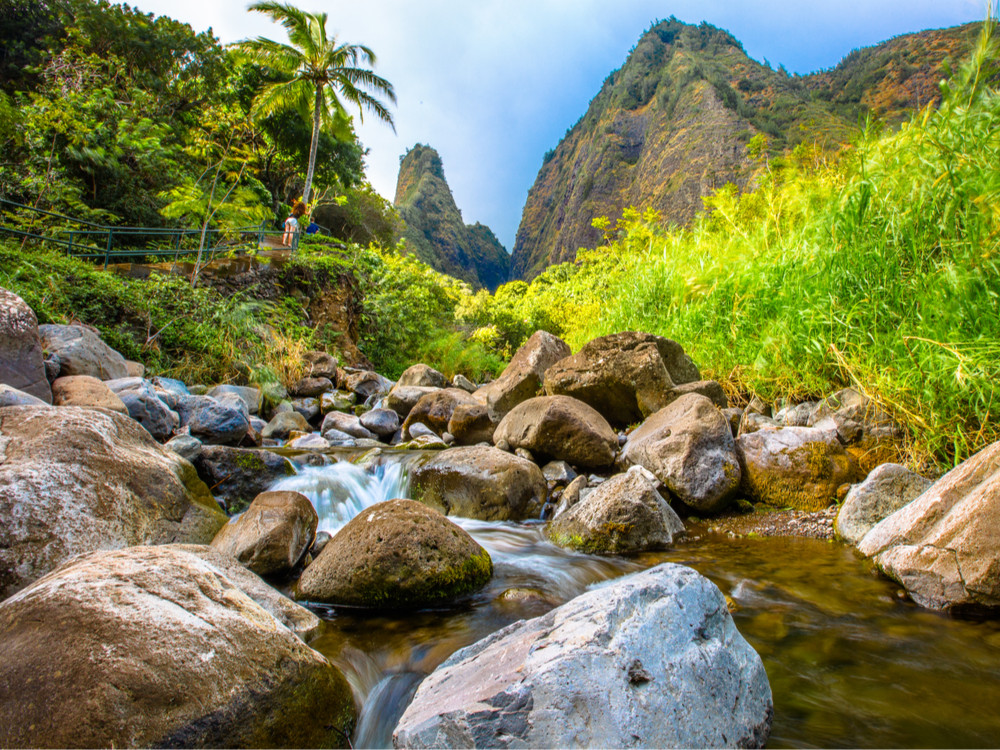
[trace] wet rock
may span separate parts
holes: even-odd
[[[837,515],[834,527],[836,537],[850,544],[857,544],[878,523],[913,500],[931,486],[931,481],[897,464],[885,464],[878,467],[860,484],[850,489]]]
[[[540,469],[534,464],[491,447],[472,446],[446,449],[423,465],[414,466],[411,470],[411,491],[414,498],[449,515],[486,520],[522,520],[538,517],[547,495],[546,483]]]
[[[418,401],[426,395],[439,389],[435,388],[416,386],[401,386],[397,384],[389,393],[386,400],[386,406],[394,411],[399,415],[401,419],[405,419]]]
[[[212,547],[234,558],[258,575],[270,575],[289,571],[297,565],[313,544],[318,523],[318,516],[310,501],[301,493],[286,491],[270,491],[258,495],[243,514],[231,520],[220,530],[211,543]]]
[[[425,364],[415,364],[403,372],[400,376],[396,386],[412,386],[436,388],[445,388],[449,385],[446,377],[440,372],[432,368]]]
[[[60,363],[59,376],[87,375],[103,380],[128,377],[128,371],[124,357],[104,343],[96,332],[82,326],[50,324],[39,326],[39,335],[44,349],[57,355]]]
[[[71,406],[106,409],[120,414],[129,415],[129,411],[127,407],[117,395],[100,380],[90,376],[82,375],[57,378],[52,384],[52,403],[57,406]]]
[[[146,430],[127,417],[114,413],[76,407],[37,406],[0,408],[0,519],[0,598],[9,596],[74,555],[96,550],[135,545],[180,542],[207,543],[227,520],[189,463],[156,443]]]
[[[339,531],[304,572],[297,585],[297,597],[311,601],[385,609],[415,608],[446,602],[479,589],[491,579],[493,567],[489,554],[462,529],[444,517],[440,512],[412,500],[397,499],[377,504],[363,511]]]
[[[0,745],[14,747],[182,746],[187,747],[311,747],[344,744],[354,721],[353,697],[347,680],[320,654],[310,648],[267,609],[281,596],[254,601],[266,586],[248,572],[207,548],[172,545],[163,547],[137,547],[79,557],[0,605],[0,641],[8,651],[0,664],[0,685],[18,688],[0,690]],[[303,622],[312,616],[287,600],[279,610]]]
[[[337,372],[339,363],[335,357],[326,352],[313,350],[305,352],[302,359],[306,377],[317,378],[326,378],[331,380],[336,387],[338,380]]]
[[[669,548],[676,535],[683,533],[683,523],[657,491],[651,480],[640,467],[634,467],[627,472],[613,477],[552,521],[547,530],[548,537],[556,544],[592,554],[613,555],[627,554]]]
[[[576,478],[577,474],[567,462],[563,461],[551,461],[542,467],[543,474],[547,481],[554,482],[558,484],[567,484]]]
[[[844,483],[853,481],[858,471],[854,460],[844,449],[834,432],[806,427],[787,427],[779,429],[768,429],[739,436],[735,442],[742,475],[741,489],[750,499],[778,507],[789,507],[801,510],[820,510],[834,501],[838,487]]]
[[[688,393],[651,416],[631,434],[623,452],[623,461],[647,468],[688,506],[705,513],[719,512],[730,504],[740,485],[741,473],[730,425],[716,406],[707,397]]]
[[[579,400],[565,396],[542,396],[527,400],[510,411],[499,424],[494,435],[494,442],[504,441],[514,449],[525,448],[536,456],[557,460],[564,460],[575,466],[598,468],[609,466],[614,462],[618,447],[617,436],[608,423],[597,411]]]
[[[293,396],[301,398],[308,398],[317,397],[334,389],[334,384],[329,378],[323,377],[304,377],[292,384],[288,389],[289,393]]]
[[[421,684],[392,735],[395,747],[763,747],[769,735],[773,710],[771,691],[761,659],[737,631],[722,594],[710,581],[688,567],[664,564],[596,588],[536,619],[517,622],[452,655]]]
[[[491,443],[497,424],[492,420],[488,407],[479,403],[456,404],[446,430],[453,435],[457,444],[462,445],[476,445],[480,443]]]
[[[292,431],[308,432],[310,428],[308,422],[299,412],[293,410],[276,413],[261,432],[261,437],[265,439],[274,439],[287,440]]]
[[[424,396],[413,406],[405,420],[402,427],[404,434],[415,436],[411,429],[414,424],[421,423],[428,427],[438,435],[448,431],[449,422],[458,404],[473,405],[479,404],[472,395],[460,389],[448,388],[435,391]]]
[[[623,427],[641,420],[669,404],[669,393],[675,386],[698,380],[700,376],[696,367],[677,342],[658,336],[643,333],[625,332],[596,339],[588,343],[576,354],[559,361],[545,372],[544,384],[546,394],[572,396],[592,406],[614,427]]]
[[[353,438],[374,439],[378,437],[372,432],[364,427],[359,417],[350,414],[346,414],[339,412],[330,412],[324,418],[320,432],[325,435],[329,430],[334,430],[352,436]]]
[[[14,388],[6,384],[0,383],[0,408],[10,406],[45,406],[49,403],[37,397]]]
[[[541,387],[545,371],[557,362],[571,354],[570,348],[562,339],[545,331],[536,331],[518,350],[499,378],[481,387],[475,392],[478,400],[486,405],[494,422],[498,422],[517,405],[537,395]]]
[[[37,319],[33,310],[17,295],[0,287],[0,383],[33,396],[46,403],[51,403],[51,395]]]
[[[464,390],[470,393],[474,393],[479,387],[462,374],[456,374],[452,381],[452,385],[457,388]]]
[[[238,512],[249,505],[255,497],[266,491],[278,480],[295,473],[294,467],[285,457],[265,450],[205,445],[194,463],[199,475],[208,486],[214,496],[222,502],[230,513]]]
[[[914,500],[883,520],[868,532],[857,546],[863,555],[870,556],[881,572],[903,585],[913,600],[922,606],[935,609],[1000,607],[1000,493],[1000,441],[981,451],[945,475]]]
[[[226,394],[235,394],[245,404],[250,415],[255,415],[259,414],[263,404],[263,394],[261,390],[254,387],[230,385],[219,385],[211,389],[207,394],[210,397],[220,400]]]
[[[362,426],[382,439],[389,437],[397,431],[400,427],[400,420],[398,415],[395,411],[388,409],[373,409],[360,417],[360,422]]]

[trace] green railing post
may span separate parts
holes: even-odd
[[[108,235],[104,260],[104,269],[106,270],[108,266],[112,245],[113,230],[109,226],[108,231]]]

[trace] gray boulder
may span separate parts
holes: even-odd
[[[289,386],[288,391],[292,396],[303,398],[317,397],[335,389],[334,383],[329,378],[323,377],[304,377]]]
[[[128,377],[128,370],[124,357],[102,341],[98,334],[83,326],[46,324],[38,327],[43,348],[59,357],[60,367],[59,376],[88,375],[103,380]]]
[[[32,309],[17,295],[0,287],[0,383],[36,397],[46,403],[51,403],[51,395],[36,316]]]
[[[216,386],[210,390],[206,395],[221,401],[224,394],[235,394],[246,406],[250,415],[258,415],[263,404],[263,395],[261,390],[255,387],[224,384]]]
[[[475,384],[466,377],[459,373],[452,379],[452,385],[457,388],[464,390],[470,393],[474,393],[478,388]]]
[[[155,388],[164,391],[171,392],[177,395],[190,395],[190,392],[184,382],[176,379],[161,377],[154,377],[151,382]]]
[[[224,504],[229,513],[235,513],[245,508],[260,494],[266,491],[278,480],[295,473],[295,469],[287,458],[266,450],[207,445],[202,448],[194,463],[198,473],[215,497]]]
[[[703,395],[686,394],[651,416],[630,435],[623,452],[623,461],[647,468],[687,505],[701,512],[712,513],[722,510],[730,503],[739,488],[741,473],[730,425],[715,404]]]
[[[425,364],[415,364],[403,372],[400,376],[397,382],[396,386],[413,386],[437,388],[444,388],[448,386],[448,382],[445,376],[440,372]]]
[[[697,394],[707,398],[720,409],[728,408],[728,398],[721,384],[713,380],[700,380],[677,385],[668,391],[666,397],[670,402],[689,394]]]
[[[382,393],[388,392],[391,387],[391,383],[373,371],[362,371],[349,374],[345,382],[346,389],[358,395],[363,401],[373,396]]]
[[[43,406],[48,405],[51,401],[51,391],[49,403],[37,397],[28,393],[21,391],[6,384],[0,382],[0,408],[10,406]]]
[[[479,388],[475,393],[479,401],[487,406],[494,422],[498,422],[517,405],[537,395],[540,390],[545,371],[557,362],[571,355],[570,347],[561,339],[545,331],[536,331],[517,351],[499,378]]]
[[[0,605],[0,641],[7,647],[0,671],[0,744],[6,747],[274,747],[343,746],[356,717],[351,689],[343,675],[254,598],[264,584],[242,588],[249,575],[223,557],[200,548],[173,545],[165,547],[137,547],[79,557]]]
[[[393,746],[403,748],[458,747],[660,747],[763,747],[769,735],[773,711],[771,691],[761,659],[737,631],[722,595],[715,585],[694,570],[674,564],[664,564],[589,591],[539,618],[519,621],[452,655],[422,683],[394,730]]]
[[[158,396],[152,385],[145,381],[139,388],[119,391],[118,396],[126,407],[130,417],[141,424],[157,441],[164,442],[169,440],[179,425],[179,415],[170,409]]]
[[[258,495],[244,513],[228,522],[213,539],[211,546],[224,554],[231,556],[258,575],[269,575],[288,572],[298,564],[313,544],[318,524],[318,515],[308,498],[298,492],[284,491],[269,491]]]
[[[187,426],[191,434],[209,444],[230,445],[239,443],[246,435],[250,427],[249,419],[244,410],[232,405],[221,403],[212,398],[203,396],[178,396],[176,404],[181,426]]]
[[[176,453],[186,460],[193,464],[199,455],[202,449],[202,442],[195,438],[185,433],[176,436],[165,443],[163,447]]]
[[[287,440],[291,432],[295,431],[302,432],[310,432],[310,425],[303,416],[295,410],[282,411],[274,415],[261,432],[261,437],[265,439],[274,439]]]
[[[421,398],[440,389],[436,388],[419,386],[401,386],[397,384],[388,394],[386,400],[386,406],[394,411],[399,415],[401,419],[405,419],[416,404]]]
[[[931,485],[931,481],[897,464],[883,464],[872,471],[863,482],[850,489],[834,521],[835,536],[845,542],[856,545],[875,525],[919,496]]]
[[[384,439],[392,436],[400,427],[400,421],[399,416],[395,411],[388,409],[373,409],[360,416],[360,422],[363,427],[373,433],[378,437]]]
[[[328,413],[324,419],[320,431],[324,435],[331,430],[335,430],[341,433],[345,433],[355,438],[368,439],[377,439],[376,434],[372,432],[362,425],[360,418],[354,415],[334,411]]]

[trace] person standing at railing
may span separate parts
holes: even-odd
[[[299,219],[306,213],[307,209],[306,205],[301,201],[296,201],[293,207],[291,215],[287,218],[284,224],[284,233],[282,241],[283,245],[291,247],[296,236],[299,230]]]

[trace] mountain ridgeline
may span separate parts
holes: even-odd
[[[489,228],[479,223],[466,226],[445,178],[441,158],[434,148],[418,144],[405,154],[401,161],[394,203],[405,223],[402,235],[411,252],[436,270],[468,282],[475,287],[483,287],[493,290],[509,278],[510,256]]]
[[[910,111],[938,101],[938,83],[946,74],[946,62],[959,60],[968,52],[979,29],[977,24],[901,36],[877,46],[852,52],[834,69],[805,76],[793,76],[752,60],[732,35],[706,23],[695,26],[672,19],[655,24],[641,37],[622,68],[610,74],[586,112],[546,157],[526,201],[511,260],[511,278],[531,279],[553,264],[574,260],[579,247],[594,247],[603,239],[591,221],[603,215],[615,221],[627,206],[656,209],[667,223],[686,224],[703,205],[701,199],[727,183],[746,189],[758,167],[747,146],[758,133],[767,137],[767,149],[773,156],[804,142],[825,149],[837,148],[856,134],[859,121],[868,111],[889,123],[898,123]]]

